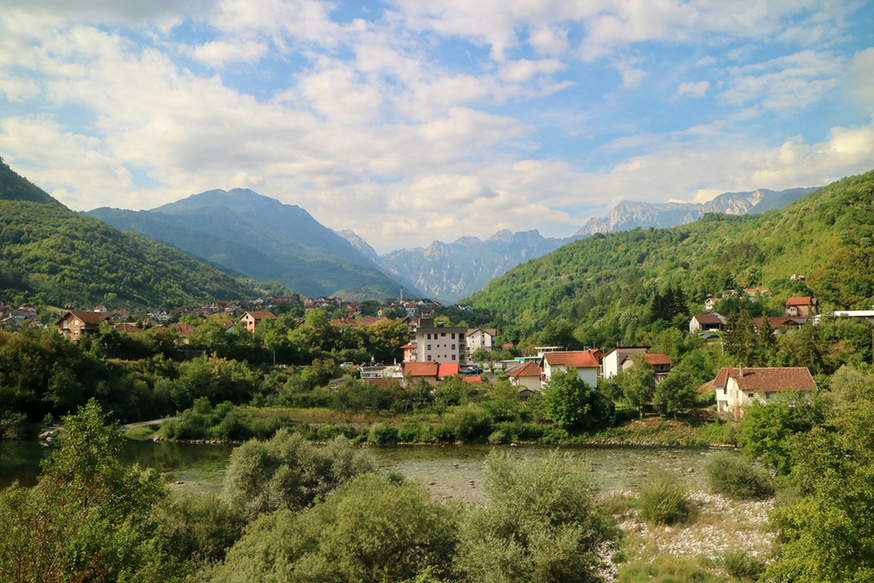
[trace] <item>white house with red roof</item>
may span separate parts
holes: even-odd
[[[713,383],[717,404],[717,412],[732,412],[736,418],[742,417],[744,408],[757,401],[766,404],[781,394],[794,391],[809,392],[816,390],[816,385],[807,367],[777,367],[757,368],[740,366],[736,368],[722,368]]]
[[[528,395],[541,391],[542,386],[541,382],[542,372],[539,361],[528,360],[523,364],[511,370],[507,373],[510,380],[513,385],[518,388],[520,395],[524,394]]]
[[[600,365],[596,356],[590,351],[570,351],[568,352],[548,352],[543,354],[540,363],[542,372],[541,377],[542,384],[548,383],[554,373],[566,370],[570,367],[574,367],[577,371],[578,377],[583,380],[592,388],[597,387],[598,376]]]

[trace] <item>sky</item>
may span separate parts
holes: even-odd
[[[381,252],[474,236],[485,240],[500,230],[539,230],[543,236],[567,237],[593,217],[602,217],[621,200],[703,202],[725,192],[817,186],[874,169],[874,6],[849,0],[394,0],[383,2],[289,0],[0,0],[0,157],[14,169],[76,211],[104,207],[149,209],[207,190],[245,188],[305,209],[327,228],[352,230]]]

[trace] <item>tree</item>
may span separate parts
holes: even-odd
[[[852,406],[840,409],[823,425],[793,438],[789,448],[793,469],[789,477],[803,495],[791,504],[775,509],[771,516],[771,526],[777,529],[779,538],[783,544],[778,550],[776,560],[767,567],[763,581],[796,581],[800,583],[827,583],[871,581],[874,577],[874,522],[869,509],[874,505],[874,436],[871,431],[874,420],[874,387],[868,385],[859,392]]]
[[[751,460],[759,460],[766,466],[779,475],[789,474],[792,466],[789,437],[796,433],[806,433],[823,421],[823,408],[819,399],[796,393],[781,395],[777,400],[764,404],[755,400],[751,406],[746,408],[739,425],[738,445],[742,447],[747,458]]]
[[[616,382],[621,387],[623,396],[629,405],[638,409],[642,415],[642,408],[644,404],[652,400],[655,389],[655,374],[653,368],[646,359],[645,354],[639,353],[631,355],[633,364],[630,368],[617,375]]]
[[[554,373],[543,389],[545,410],[548,418],[561,428],[566,429],[590,426],[599,413],[598,402],[601,398],[586,382],[578,377],[577,369],[569,367],[565,370]]]
[[[469,508],[462,521],[458,565],[467,576],[464,580],[494,583],[596,582],[600,580],[595,571],[598,561],[594,552],[595,546],[612,536],[593,509],[592,489],[583,467],[560,458],[558,452],[537,461],[517,459],[505,453],[489,454],[483,475],[487,503]]]
[[[695,389],[696,385],[694,377],[687,371],[683,369],[676,369],[672,371],[655,386],[653,404],[658,411],[663,414],[669,414],[675,417],[677,413],[691,408],[695,405],[696,393]]]

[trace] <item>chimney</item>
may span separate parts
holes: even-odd
[[[738,376],[739,378],[743,378],[743,372],[742,363],[739,363],[738,368]]]

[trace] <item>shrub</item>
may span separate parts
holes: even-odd
[[[374,423],[370,428],[368,438],[368,442],[376,444],[393,444],[398,442],[398,430],[388,422]]]
[[[757,581],[759,577],[764,569],[764,563],[760,559],[750,556],[742,550],[727,551],[723,557],[723,565],[728,575],[735,579],[743,581]]]
[[[452,414],[448,415],[443,424],[447,430],[448,433],[452,435],[452,440],[467,442],[477,441],[484,437],[484,433],[492,427],[492,417],[487,411],[476,405],[470,404],[465,406],[455,408]]]
[[[407,423],[402,424],[398,431],[397,438],[399,442],[406,443],[415,443],[428,440],[422,439],[423,435],[422,427],[417,423],[405,422]]]
[[[711,488],[724,495],[731,498],[744,500],[765,498],[773,495],[774,491],[768,472],[762,468],[755,467],[738,456],[727,452],[717,452],[710,456],[705,465],[705,470]]]
[[[668,525],[691,521],[696,516],[696,508],[687,494],[684,486],[665,475],[658,475],[644,488],[638,501],[642,519],[652,525]]]

